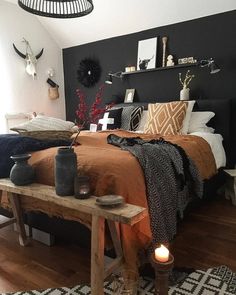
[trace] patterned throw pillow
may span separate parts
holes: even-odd
[[[184,118],[185,118],[188,105],[187,102],[179,101],[166,103],[148,104],[148,119],[147,123],[145,127],[145,133],[156,134],[169,135],[173,135],[180,134],[183,123]]]
[[[136,131],[138,129],[140,121],[141,121],[142,115],[144,108],[143,106],[138,106],[140,107],[136,107],[132,112],[130,118],[130,130],[132,131]]]
[[[99,120],[99,124],[103,125],[102,126],[102,130],[112,129],[116,129],[121,127],[121,120],[122,108],[117,108],[119,109],[112,109],[108,111],[105,113],[104,114],[103,118]],[[109,120],[110,119],[112,120]],[[110,123],[111,122],[113,123]]]
[[[137,107],[133,106],[129,106],[123,108],[121,120],[121,129],[134,131],[137,129],[142,116],[143,108],[142,106]]]

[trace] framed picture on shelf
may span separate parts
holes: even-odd
[[[137,68],[138,70],[142,70],[151,69],[156,67],[156,63],[157,43],[157,37],[148,39],[142,40],[141,39],[138,43],[138,49],[137,64]]]
[[[125,100],[124,98],[124,103],[132,103],[134,98],[135,90],[136,89],[126,89]]]

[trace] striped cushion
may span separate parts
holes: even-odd
[[[147,123],[145,127],[145,133],[155,134],[170,135],[181,134],[181,129],[183,125],[183,121],[186,115],[187,107],[188,106],[187,102],[179,101],[166,103],[148,104],[148,119]]]
[[[51,130],[68,130],[70,131],[75,125],[73,122],[67,121],[60,119],[52,117],[43,116],[39,115],[31,120],[22,124],[20,124],[11,128],[11,130],[16,129],[28,131]]]

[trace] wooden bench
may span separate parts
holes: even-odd
[[[1,228],[15,222],[19,233],[19,240],[21,245],[27,245],[27,240],[22,215],[23,208],[21,208],[21,195],[36,199],[41,200],[67,208],[68,208],[92,215],[91,242],[91,295],[100,295],[104,294],[103,287],[104,279],[124,264],[124,257],[119,236],[118,228],[117,224],[121,223],[130,225],[131,226],[143,219],[147,214],[146,208],[141,207],[129,204],[127,204],[114,208],[101,208],[96,203],[96,197],[92,197],[84,200],[76,199],[72,196],[60,197],[56,195],[54,187],[35,183],[27,186],[16,186],[8,179],[0,179],[0,191],[6,191],[12,207],[14,218],[0,225]],[[116,253],[116,258],[104,269],[104,239],[105,219],[107,221]]]
[[[226,184],[225,191],[225,198],[227,199],[231,199],[234,206],[236,206],[236,169],[227,169],[225,170],[224,170],[227,174],[229,176],[228,180]]]

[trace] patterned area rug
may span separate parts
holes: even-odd
[[[227,266],[221,266],[217,268],[209,269],[206,271],[202,271],[198,270],[192,273],[181,283],[169,289],[169,295],[236,295],[236,274],[231,271]],[[54,289],[50,289],[38,291],[35,290],[26,292],[7,293],[3,293],[0,295],[64,295],[68,294],[73,295],[89,295],[91,294],[89,286],[80,285],[70,288],[65,287]],[[139,287],[139,294],[146,295],[154,295],[154,287],[153,280],[148,278],[140,278]],[[104,290],[106,295],[114,295],[112,288],[113,284],[110,282],[104,282]]]

